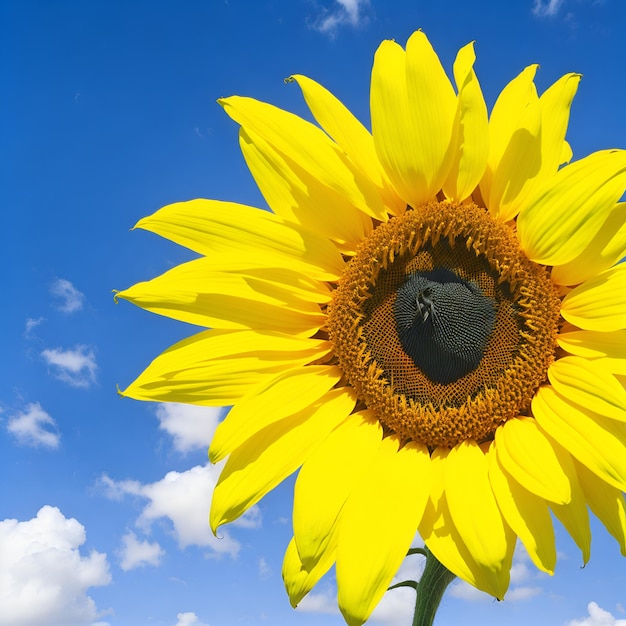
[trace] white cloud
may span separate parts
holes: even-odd
[[[156,413],[160,423],[160,427],[173,437],[174,448],[181,453],[186,453],[194,449],[207,448],[224,411],[222,407],[207,407],[174,403],[164,403],[157,405]]]
[[[77,345],[72,349],[64,350],[60,348],[54,349],[46,349],[41,354],[47,363],[52,369],[53,375],[57,378],[75,387],[87,387],[95,381],[97,368],[95,357],[93,350],[83,345]]]
[[[543,17],[548,16],[548,17],[555,16],[558,12],[564,0],[533,0],[532,12],[535,16],[539,17]]]
[[[208,525],[208,518],[212,494],[222,467],[208,464],[204,466],[196,466],[184,472],[171,471],[160,481],[143,485],[136,480],[116,481],[105,475],[101,477],[100,484],[109,498],[118,499],[128,494],[147,499],[147,503],[136,522],[137,526],[147,531],[155,521],[164,518],[169,519],[173,526],[173,533],[180,547],[184,548],[191,545],[209,548],[216,555],[228,554],[232,557],[236,557],[240,548],[239,542],[232,538],[227,530],[221,529],[217,539],[212,533]],[[246,527],[258,527],[260,523],[260,514],[257,507],[253,507],[250,511],[233,524]]]
[[[94,602],[86,593],[90,587],[107,585],[111,581],[106,554],[93,551],[87,556],[82,556],[79,549],[86,539],[85,528],[74,518],[66,519],[57,507],[45,506],[39,510],[36,518],[21,522],[15,519],[6,519],[0,522],[0,622],[0,626],[90,626],[100,615]]]
[[[36,447],[40,446],[54,449],[58,447],[60,439],[55,420],[43,409],[39,403],[31,403],[26,406],[24,410],[11,417],[8,422],[7,429],[21,443],[29,446]]]
[[[313,28],[323,33],[334,34],[337,28],[342,25],[349,25],[355,27],[359,26],[363,22],[364,18],[362,11],[365,7],[369,5],[369,0],[335,0],[333,8],[324,9],[322,13],[313,24]]]
[[[56,308],[65,313],[71,313],[80,310],[83,306],[85,296],[73,286],[71,282],[65,279],[58,279],[50,286],[50,293],[56,300]]]
[[[199,619],[194,612],[187,612],[183,613],[177,613],[177,622],[175,626],[209,626],[209,625],[199,621]]]
[[[27,318],[25,323],[25,327],[24,336],[29,337],[32,330],[41,324],[46,319],[43,317],[36,318]]]
[[[340,613],[337,604],[336,594],[332,589],[328,588],[318,593],[313,592],[304,597],[296,609],[297,611],[314,613],[331,614],[335,615]]]
[[[626,619],[617,619],[610,613],[599,607],[597,603],[592,601],[587,605],[588,617],[583,618],[570,621],[567,626],[626,626]]]
[[[145,566],[146,564],[156,566],[160,565],[161,559],[165,552],[157,542],[139,541],[134,532],[130,532],[122,537],[122,547],[119,554],[120,558],[120,566],[125,572],[136,568]]]

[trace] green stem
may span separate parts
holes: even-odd
[[[412,626],[432,626],[434,621],[435,615],[445,590],[456,576],[448,570],[439,562],[428,548],[425,548],[426,556],[426,562],[424,571],[419,581],[417,588],[415,611]]]

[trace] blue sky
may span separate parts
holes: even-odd
[[[530,63],[541,63],[537,81],[540,92],[567,71],[584,74],[573,108],[568,136],[576,159],[601,148],[626,147],[623,26],[626,22],[626,4],[620,0],[515,0],[508,2],[453,0],[257,0],[0,0],[0,126],[1,252],[4,301],[1,307],[0,457],[0,626],[204,626],[243,625],[337,626],[344,624],[335,607],[333,575],[329,575],[295,613],[290,607],[280,580],[281,557],[290,537],[291,478],[216,540],[205,525],[210,497],[219,469],[206,465],[206,448],[221,412],[210,409],[145,404],[117,397],[116,385],[125,386],[164,348],[195,331],[192,327],[145,313],[126,303],[114,304],[111,292],[156,275],[190,257],[186,251],[143,231],[128,232],[136,220],[171,202],[206,197],[264,207],[238,149],[237,128],[214,101],[223,95],[249,95],[306,115],[298,88],[282,81],[293,72],[309,75],[329,88],[368,125],[369,75],[376,46],[387,37],[403,43],[414,29],[423,28],[449,71],[458,47],[476,39],[477,72],[490,107],[504,84]],[[482,625],[626,626],[626,565],[612,537],[594,523],[592,559],[583,570],[578,550],[559,527],[557,533],[560,558],[554,578],[538,573],[521,551],[515,558],[510,596],[500,604],[458,582],[447,591],[436,624]],[[409,626],[412,600],[409,589],[389,592],[370,622],[376,626]],[[419,572],[417,556],[402,565],[405,573]]]

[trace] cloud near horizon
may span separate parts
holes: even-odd
[[[106,554],[92,550],[87,557],[80,553],[80,546],[86,542],[85,527],[73,518],[66,518],[57,507],[45,505],[38,512],[36,517],[26,521],[7,519],[0,521],[0,617],[0,626],[57,626],[62,623],[74,626],[92,626],[102,614],[97,608],[93,599],[87,595],[89,588],[108,585],[111,581]],[[105,626],[105,622],[99,622],[100,626]]]
[[[119,500],[128,494],[149,500],[135,522],[136,526],[144,531],[149,532],[153,523],[162,518],[168,518],[172,525],[173,535],[181,549],[191,546],[205,547],[211,550],[211,555],[220,556],[224,554],[236,558],[242,545],[232,537],[228,530],[220,529],[219,539],[212,534],[208,524],[208,519],[212,494],[222,467],[222,463],[215,466],[208,464],[204,466],[198,465],[184,472],[170,471],[162,479],[153,483],[143,484],[134,480],[115,481],[105,474],[97,482],[107,498]],[[230,525],[248,528],[260,527],[260,510],[255,506],[238,520]]]

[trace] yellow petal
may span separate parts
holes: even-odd
[[[608,332],[626,328],[626,263],[622,263],[604,272],[580,285],[567,294],[562,303],[561,314],[569,322],[585,330],[593,330]]]
[[[538,173],[540,166],[540,136],[541,114],[536,89],[533,80],[538,65],[532,65],[527,67],[503,89],[497,99],[489,120],[489,151],[486,170],[480,184],[481,193],[491,213],[504,221],[513,217],[518,209],[513,203],[527,181]]]
[[[509,585],[509,575],[515,540],[514,534],[503,518],[490,485],[488,474],[488,462],[486,456],[476,442],[468,440],[458,444],[451,449],[446,461],[444,476],[446,497],[452,519],[465,545],[485,574],[491,581],[492,587],[498,590],[496,597],[503,597]]]
[[[116,298],[121,298],[149,311],[188,323],[214,328],[271,330],[310,337],[324,324],[325,317],[316,303],[301,298],[292,285],[259,278],[253,278],[237,273],[212,271],[206,258],[200,258],[177,266],[152,280],[138,283],[116,294]],[[300,285],[307,284],[307,278],[301,275]],[[313,293],[317,287],[308,283]]]
[[[303,565],[299,556],[294,538],[292,538],[285,553],[282,570],[282,575],[284,582],[292,607],[296,607],[334,563],[335,545],[325,551],[323,555],[309,571]]]
[[[437,448],[431,456],[431,467],[433,479],[433,484],[423,516],[418,527],[419,532],[428,547],[439,561],[449,570],[462,579],[479,589],[496,597],[501,592],[499,583],[494,588],[493,577],[488,576],[483,569],[475,560],[472,554],[465,545],[451,517],[444,489],[444,470],[449,449]]]
[[[584,465],[575,461],[576,469],[578,474],[579,482],[589,507],[604,525],[611,535],[613,535],[620,545],[622,555],[626,557],[626,506],[622,491],[606,483]]]
[[[562,285],[576,285],[592,278],[613,266],[626,256],[626,201],[615,205],[597,234],[583,251],[575,258],[563,265],[555,266],[551,273],[552,281]]]
[[[337,146],[324,132],[314,125],[293,114],[263,102],[250,98],[234,96],[219,101],[226,113],[246,131],[262,138],[288,160],[294,163],[297,167],[305,170],[322,185],[336,192],[349,204],[376,219],[385,219],[386,213],[380,197],[375,186],[366,175],[360,172]]]
[[[242,267],[288,267],[320,280],[336,280],[343,273],[344,263],[338,250],[326,238],[285,222],[270,212],[234,203],[211,200],[198,199],[169,205],[141,220],[134,226],[157,234],[208,257],[227,257],[231,269]]]
[[[498,460],[502,467],[521,485],[532,493],[551,502],[566,503],[570,501],[571,495],[569,480],[562,467],[550,441],[537,426],[536,422],[531,418],[522,418],[511,419],[496,430],[495,439]]]
[[[504,518],[513,531],[519,536],[533,562],[541,570],[553,575],[556,562],[556,553],[554,533],[551,518],[546,501],[525,489],[507,473],[498,461],[493,444],[488,451],[489,471],[489,480],[499,508]]]
[[[306,229],[334,241],[342,252],[354,254],[357,245],[372,228],[371,219],[349,203],[343,195],[320,182],[311,172],[279,152],[267,141],[251,130],[242,128],[240,132],[240,146],[245,159],[258,187],[273,211],[287,222],[294,222]]]
[[[626,392],[612,374],[597,364],[581,357],[573,356],[567,356],[554,362],[548,369],[548,377],[557,392],[571,401],[583,407],[615,420],[626,422]]]
[[[336,527],[340,512],[355,483],[375,459],[382,440],[382,429],[379,423],[367,412],[352,415],[339,425],[309,458],[299,472],[294,491],[293,520],[294,533],[301,561],[308,567],[312,566],[327,549],[328,544]]]
[[[584,565],[589,561],[591,546],[591,535],[588,512],[584,495],[579,483],[574,462],[568,452],[561,448],[556,442],[552,442],[554,449],[570,481],[572,498],[569,503],[562,505],[550,503],[551,509],[564,526],[581,551]]]
[[[295,368],[323,357],[332,348],[328,342],[312,339],[305,339],[269,332],[210,330],[191,336],[165,350],[121,394],[138,400],[185,403],[209,406],[230,406],[253,388],[272,379],[280,372],[290,368]]]
[[[225,420],[217,426],[209,451],[209,457],[212,463],[217,463],[239,446],[247,439],[269,425],[291,415],[295,414],[318,401],[334,385],[339,381],[342,375],[341,371],[336,366],[309,366],[290,370],[280,374],[265,385],[254,389],[246,396],[237,402],[228,414]]]
[[[365,622],[385,592],[406,554],[415,534],[418,523],[422,516],[430,488],[430,458],[426,446],[410,443],[398,451],[398,440],[394,437],[388,437],[382,441],[377,457],[373,463],[362,475],[347,501],[342,512],[339,529],[336,565],[339,607],[349,626],[359,626]]]
[[[344,151],[355,165],[375,184],[387,207],[394,213],[401,213],[406,205],[394,191],[377,157],[372,136],[359,120],[332,94],[323,87],[306,76],[294,75],[287,80],[297,82],[302,91],[307,104],[317,122]]]
[[[547,386],[539,389],[532,403],[532,409],[539,426],[579,461],[605,481],[618,488],[626,491],[626,425],[601,416],[589,409],[575,404],[557,393],[552,387]]]
[[[332,390],[319,401],[296,414],[268,426],[254,435],[232,453],[226,462],[214,491],[210,514],[210,525],[214,533],[218,527],[236,519],[305,462],[308,457],[328,435],[353,409],[355,400],[351,394],[341,388]]]
[[[455,147],[451,169],[443,186],[444,192],[449,199],[461,202],[473,192],[482,177],[487,163],[488,149],[488,121],[486,104],[477,78],[473,68],[475,57],[473,42],[460,49],[454,64],[454,75],[458,93],[457,108],[455,123],[457,127],[455,135]]]
[[[416,207],[432,200],[443,185],[450,167],[452,153],[450,149],[456,104],[454,92],[437,56],[425,35],[419,31],[409,38],[406,54],[399,45],[391,41],[384,41],[376,52],[372,74],[371,95],[372,130],[377,154],[390,180],[400,196],[408,205]]]
[[[542,144],[542,155],[539,179],[553,175],[561,164],[570,160],[564,157],[563,150],[572,101],[577,91],[581,78],[581,74],[569,73],[560,78],[543,93],[539,100],[541,106],[542,124],[541,140]]]
[[[564,167],[537,189],[527,200],[517,220],[518,233],[522,247],[531,260],[546,265],[562,265],[577,257],[589,244],[600,230],[616,202],[620,199],[626,187],[626,150],[606,150],[598,152]]]
[[[561,333],[557,339],[558,345],[571,354],[587,358],[594,364],[598,364],[611,373],[626,375],[626,330],[622,329],[611,332],[589,331],[584,330]]]

